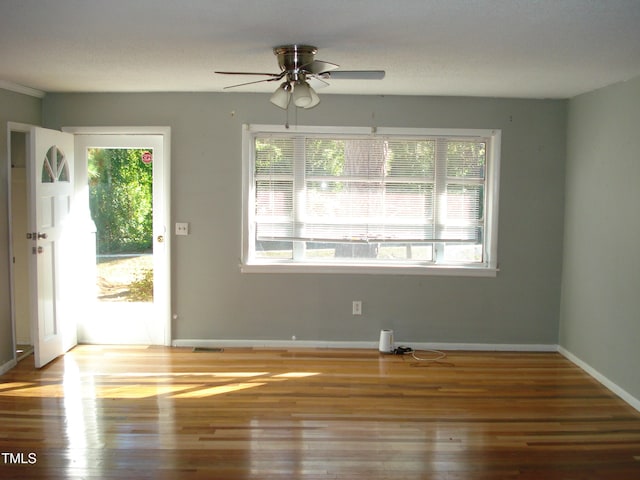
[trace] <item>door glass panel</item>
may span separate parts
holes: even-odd
[[[44,159],[43,163],[41,179],[41,183],[54,183],[55,175],[53,169],[53,164],[52,160],[55,156],[57,150],[55,146],[52,146],[47,152]]]
[[[69,182],[69,175],[68,166],[64,154],[59,150],[57,150],[56,168],[57,180],[61,182]]]
[[[153,207],[152,196],[153,176],[152,163],[153,149],[89,148],[87,153],[91,216],[97,228],[96,237],[97,293],[99,301],[120,302],[153,302]]]
[[[62,182],[69,182],[70,177],[69,172],[69,168],[63,151],[55,145],[50,147],[46,154],[43,162],[41,178],[41,183],[53,183],[57,181]]]

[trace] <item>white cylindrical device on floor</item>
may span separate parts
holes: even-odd
[[[392,353],[394,348],[393,330],[383,329],[380,333],[379,347],[379,351],[383,353]]]

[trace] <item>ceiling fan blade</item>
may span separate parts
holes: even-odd
[[[343,71],[335,71],[323,73],[322,77],[326,79],[342,79],[365,80],[382,80],[385,76],[386,72],[383,70],[363,70]]]
[[[270,82],[279,80],[284,76],[284,72],[282,75],[279,75],[275,77],[266,79],[249,82],[242,83],[224,87],[223,89],[229,89],[247,85],[265,82]]]
[[[309,75],[311,76],[307,76],[307,81],[309,84],[309,86],[316,90],[329,86],[329,83],[324,80],[324,79],[317,75]]]
[[[332,63],[319,60],[315,60],[309,64],[301,66],[301,69],[306,71],[312,74],[319,74],[337,69],[339,65]]]
[[[280,77],[281,79],[281,73],[275,74],[277,73],[272,73],[250,72],[241,72],[221,71],[215,71],[214,73],[218,74],[233,75],[258,75],[263,76]]]

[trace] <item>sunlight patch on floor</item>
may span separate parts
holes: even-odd
[[[0,396],[50,398],[64,398],[69,395],[84,399],[109,398],[138,399],[165,396],[176,399],[185,398],[200,398],[228,393],[266,385],[269,383],[296,379],[319,375],[319,372],[289,372],[273,375],[268,372],[193,372],[189,373],[162,373],[88,374],[72,375],[76,380],[73,384],[73,392],[69,387],[69,376],[65,374],[65,383],[39,384],[23,382],[0,384]],[[180,378],[195,379],[201,383],[174,383],[167,386],[167,383],[177,382]],[[239,379],[255,378],[248,382],[237,382]]]

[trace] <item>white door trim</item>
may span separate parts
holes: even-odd
[[[11,324],[12,332],[12,340],[13,360],[1,366],[0,367],[0,375],[17,364],[16,346],[15,288],[14,281],[15,275],[13,262],[14,250],[13,242],[10,240],[13,235],[12,208],[12,179],[11,160],[12,156],[11,149],[11,133],[14,132],[24,133],[28,136],[35,125],[9,121],[7,124],[6,136],[7,140],[7,167],[6,177],[7,181],[6,188],[7,195],[8,243],[8,256],[7,260],[9,265],[9,288]],[[29,144],[29,139],[28,137],[26,143]]]

